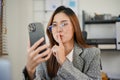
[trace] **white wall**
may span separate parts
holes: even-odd
[[[120,10],[119,6],[120,0],[80,0],[80,9],[83,10],[84,10],[92,14],[96,13],[95,12],[99,14],[100,14],[103,13],[101,14],[105,13],[109,13],[113,15],[117,15],[120,14]]]
[[[8,35],[8,49],[9,55],[12,65],[13,80],[22,80],[21,74],[22,70],[23,66],[24,67],[26,59],[26,55],[27,43],[28,37],[27,26],[31,21],[32,23],[33,18],[32,7],[32,0],[6,0],[7,4],[7,8],[6,10],[7,14],[6,21],[7,19]],[[120,9],[119,6],[120,0],[80,0],[79,7],[80,10],[86,10],[86,11],[91,13],[92,14],[93,12],[104,13],[110,13],[114,15],[118,15],[120,13]],[[108,52],[106,53],[102,53],[102,54],[103,70],[110,73],[120,74],[119,70],[120,64],[120,54],[118,53],[113,52],[113,53]],[[111,64],[110,66],[111,61],[115,61]],[[81,13],[79,13],[79,14],[81,18]]]
[[[12,66],[12,70],[13,80],[22,80],[22,75],[21,75],[23,67],[25,65],[26,57],[27,40],[28,39],[27,32],[27,26],[30,21],[31,23],[32,17],[32,13],[31,11],[32,7],[31,0],[6,0],[6,14],[7,18],[6,16],[6,21],[8,29],[8,48],[9,56]]]

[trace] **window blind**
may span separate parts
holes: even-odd
[[[3,13],[3,9],[2,2],[4,1],[0,0],[0,55],[2,55],[2,25],[3,15],[2,17]]]
[[[6,4],[5,0],[0,0],[0,4],[1,2],[0,6],[1,10],[0,11],[0,55],[3,55],[8,54],[7,45],[7,33],[6,20],[6,7],[5,2]]]

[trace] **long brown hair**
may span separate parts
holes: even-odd
[[[74,39],[77,44],[81,47],[84,48],[89,47],[85,42],[83,38],[82,33],[80,27],[79,21],[76,15],[72,10],[73,9],[71,9],[67,7],[61,6],[57,8],[54,12],[47,26],[47,30],[46,30],[49,40],[51,49],[56,43],[57,45],[57,43],[54,39],[51,31],[48,29],[50,25],[52,25],[53,20],[55,15],[58,13],[63,12],[64,13],[69,17],[74,29]],[[57,74],[57,72],[60,66],[55,57],[53,56],[55,55],[51,55],[50,59],[47,61],[47,69],[49,77],[52,78],[56,76]]]

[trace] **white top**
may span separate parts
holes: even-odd
[[[70,53],[66,56],[69,61],[72,62],[73,60],[73,48]]]

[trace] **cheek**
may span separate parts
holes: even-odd
[[[70,39],[73,38],[73,33],[71,32],[67,32],[65,35],[66,39]]]
[[[53,33],[53,38],[54,38],[57,43],[58,41],[58,37],[57,33]]]
[[[65,34],[69,35],[67,36],[71,36],[75,33],[74,32],[73,28],[68,28],[65,32]]]
[[[69,29],[64,33],[65,39],[69,39],[73,38],[74,33],[72,29]]]

